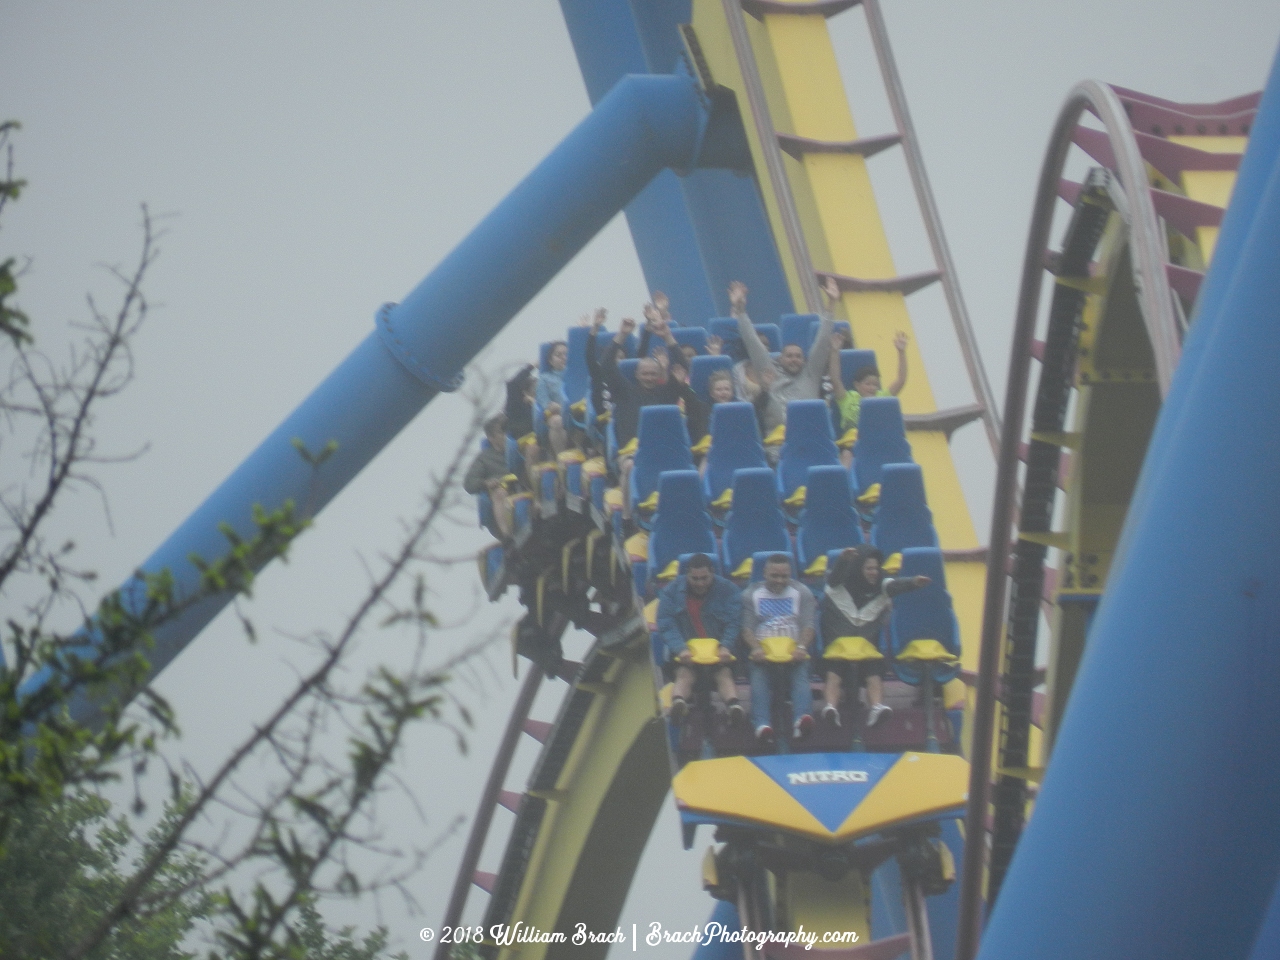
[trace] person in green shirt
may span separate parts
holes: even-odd
[[[898,330],[894,338],[894,344],[898,357],[897,379],[886,389],[882,389],[880,373],[875,365],[864,366],[855,371],[853,379],[853,389],[846,390],[842,381],[839,352],[843,342],[838,344],[836,338],[842,338],[842,334],[834,334],[829,364],[829,376],[833,391],[833,397],[841,413],[841,428],[843,435],[838,441],[841,451],[841,460],[847,469],[852,463],[852,446],[857,434],[849,434],[858,427],[862,398],[877,396],[897,396],[905,385],[907,374],[906,348],[908,341],[906,333]],[[830,285],[835,286],[834,280],[828,279]]]
[[[886,390],[881,388],[881,381],[878,368],[873,365],[864,366],[855,371],[852,390],[846,391],[841,387],[836,387],[836,395],[842,417],[842,429],[846,431],[857,427],[860,416],[860,409],[862,398],[896,396],[903,386],[903,376],[901,372],[905,366],[905,334],[899,333],[895,342],[900,355],[899,378]]]

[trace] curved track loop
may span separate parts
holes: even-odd
[[[486,929],[517,917],[540,930],[572,932],[580,922],[591,931],[612,930],[671,779],[663,725],[657,714],[646,642],[609,649],[599,645],[589,654],[548,738],[521,803],[485,919]],[[604,957],[609,944],[559,944],[519,948],[521,958]],[[515,950],[502,950],[499,956],[514,956]]]
[[[479,808],[443,926],[459,924],[468,887],[473,883],[491,894],[484,918],[485,930],[520,919],[526,926],[545,931],[573,931],[579,923],[594,931],[612,929],[628,890],[630,881],[671,781],[663,724],[657,715],[647,637],[636,620],[624,620],[613,630],[602,632],[580,666],[563,676],[570,684],[554,723],[544,724],[527,719],[540,671],[535,665],[516,705]],[[486,956],[603,958],[609,944],[517,944],[483,947]],[[497,875],[475,870],[495,808],[499,803],[516,813]],[[521,731],[543,743],[524,794],[507,794],[500,789]],[[448,958],[448,946],[437,948],[437,960]]]
[[[500,802],[502,787],[537,693],[544,677],[541,667],[534,665],[529,668],[514,705],[483,792],[441,926],[446,929],[459,926],[469,890],[474,881],[479,860],[494,813]],[[450,946],[442,940],[438,943],[435,953],[436,960],[448,960]]]
[[[1023,267],[1008,377],[991,532],[974,721],[971,785],[965,835],[978,838],[992,832],[986,900],[993,905],[1023,826],[1029,793],[1032,722],[1046,730],[1043,755],[1069,691],[1091,613],[1099,596],[1154,421],[1179,359],[1186,317],[1207,252],[1197,251],[1198,264],[1170,263],[1171,237],[1184,249],[1189,219],[1204,225],[1216,223],[1214,206],[1179,194],[1168,155],[1188,169],[1233,170],[1232,156],[1207,152],[1133,129],[1129,115],[1154,112],[1187,119],[1189,127],[1204,135],[1207,120],[1233,122],[1214,123],[1216,133],[1246,133],[1256,99],[1242,98],[1219,105],[1184,107],[1090,81],[1075,86],[1057,118],[1040,177]],[[964,858],[957,957],[966,960],[977,952],[987,843],[967,843]],[[1054,628],[1047,699],[1033,690],[1046,677],[1034,667],[1042,606]],[[1061,179],[1072,145],[1080,146],[1102,165],[1080,186]],[[1076,207],[1060,253],[1048,247],[1058,197],[1069,199]],[[1056,274],[1047,332],[1035,340],[1045,270]],[[1023,435],[1033,360],[1040,362],[1040,376],[1027,437]],[[1066,489],[1066,531],[1053,531],[1057,488]],[[1002,704],[994,801],[991,792],[997,698]],[[1102,121],[1103,131],[1079,125],[1086,110]],[[1046,570],[1045,560],[1051,547],[1060,551],[1059,570]],[[1019,462],[1027,464],[1019,490]]]
[[[543,503],[541,518],[533,518],[497,567],[484,564],[491,598],[516,585],[528,613],[516,630],[516,652],[532,660],[482,797],[442,926],[460,925],[467,894],[473,884],[490,893],[483,928],[520,922],[525,929],[572,932],[580,922],[593,931],[612,929],[671,779],[663,725],[658,715],[645,622],[637,606],[626,556],[608,534],[609,520],[587,501],[577,496]],[[609,944],[514,943],[481,945],[484,956],[558,957],[602,957]],[[476,870],[498,804],[515,813],[497,874]],[[523,732],[542,745],[524,794],[501,789]],[[553,723],[528,718],[545,669],[569,684]],[[571,624],[596,637],[581,664],[560,659],[560,637]],[[439,945],[436,960],[447,960],[452,945]]]

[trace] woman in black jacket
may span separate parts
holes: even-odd
[[[838,726],[840,722],[839,706],[843,687],[848,684],[855,693],[860,686],[866,686],[868,709],[866,726],[873,726],[892,709],[883,703],[883,678],[888,666],[883,656],[874,657],[870,648],[882,652],[882,635],[892,609],[892,597],[929,585],[931,579],[922,575],[907,579],[884,578],[881,566],[884,554],[875,546],[864,545],[844,550],[829,571],[821,611],[821,622],[826,678],[823,719]]]

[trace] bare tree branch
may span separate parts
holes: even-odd
[[[255,920],[239,906],[228,907],[240,921],[242,939],[223,934],[242,956],[262,956],[288,914],[313,887],[317,872],[330,862],[336,847],[350,838],[349,827],[370,798],[410,724],[428,713],[439,721],[439,693],[451,669],[485,649],[496,638],[490,637],[469,646],[433,669],[399,677],[382,667],[378,676],[364,686],[365,706],[363,713],[368,741],[356,741],[347,783],[354,783],[340,812],[323,825],[322,838],[312,854],[291,848],[274,817],[261,817],[252,842],[239,857],[229,857],[217,875],[225,875],[231,867],[267,849],[274,860],[291,865],[289,890],[277,901],[259,884],[254,891]],[[277,749],[276,735],[311,697],[322,692],[370,617],[388,601],[391,589],[419,557],[420,546],[449,507],[470,450],[482,430],[483,409],[477,408],[463,443],[429,493],[424,511],[341,631],[327,649],[318,666],[302,679],[269,717],[227,759],[199,791],[165,837],[161,839],[115,901],[104,910],[95,928],[67,956],[69,960],[85,957],[123,919],[139,907],[152,880],[192,826],[251,755],[265,745]],[[288,800],[308,800],[289,790]],[[416,604],[419,621],[426,612]],[[460,739],[461,730],[450,727]]]
[[[140,258],[130,274],[112,271],[126,287],[119,307],[110,319],[101,312],[90,297],[94,333],[102,339],[88,338],[86,355],[78,356],[74,352],[67,370],[49,376],[36,368],[48,360],[23,344],[16,344],[16,359],[21,381],[35,396],[45,429],[32,454],[48,461],[44,487],[28,509],[6,503],[6,512],[15,523],[12,542],[0,550],[0,592],[19,565],[29,560],[31,543],[69,480],[82,479],[77,468],[93,455],[93,440],[87,431],[99,401],[120,391],[132,379],[133,364],[130,340],[147,316],[147,302],[141,288],[145,274],[160,253],[148,208],[142,205],[143,240]]]

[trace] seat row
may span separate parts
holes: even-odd
[[[733,318],[712,318],[706,326],[672,327],[671,332],[677,343],[693,348],[699,356],[707,355],[708,336],[716,336],[722,341],[725,354],[731,361],[743,358],[737,320]],[[591,334],[590,328],[579,326],[568,329],[565,341],[568,349],[567,364],[563,374],[566,398],[570,404],[583,400],[590,395],[590,378],[586,357],[586,343]],[[786,345],[799,344],[807,353],[816,334],[820,320],[813,314],[784,315],[778,324],[755,324],[755,330],[767,340],[772,352],[780,352]],[[850,356],[847,363],[859,366],[875,363],[874,351],[845,351],[859,356]],[[597,356],[602,355],[616,334],[608,331],[598,331],[597,336]],[[624,356],[633,360],[637,360],[638,338],[632,333],[624,345]],[[552,343],[541,344],[540,369],[549,370],[548,360]],[[849,323],[841,321],[834,326],[837,332],[848,333]],[[847,381],[856,366],[841,371]]]
[[[764,466],[762,456],[756,465],[734,469],[725,494],[713,497],[707,476],[693,469],[684,446],[684,469],[663,470],[653,479],[655,488],[648,534],[628,541],[636,591],[648,597],[674,576],[677,558],[694,553],[709,554],[726,574],[741,580],[759,572],[752,563],[758,554],[782,553],[792,558],[797,571],[808,580],[820,580],[839,551],[868,541],[889,557],[915,547],[937,547],[939,543],[927,502],[922,469],[912,461],[904,439],[897,458],[877,464],[874,505],[853,499],[860,488],[869,490],[868,474],[859,481],[858,465],[872,459],[864,454],[849,472],[837,463],[817,463],[806,468],[802,485],[806,492],[802,509],[788,514],[779,484],[780,472]],[[568,461],[563,492],[581,508],[591,501],[603,519],[609,519],[604,463],[598,459]],[[530,517],[530,494],[512,496],[516,529],[527,528]],[[540,492],[544,505],[556,503],[558,474],[552,469],[542,475],[546,488]],[[642,413],[680,418],[675,408],[651,407]],[[898,405],[892,398],[870,398],[868,408]],[[758,452],[759,440],[753,418],[747,421]],[[478,497],[483,524],[488,497]],[[729,412],[746,404],[724,404],[716,409]],[[814,402],[797,400],[792,407]]]
[[[616,459],[618,445],[610,423],[601,411],[595,411],[589,390],[584,399],[576,401],[569,398],[572,406],[571,413],[575,425],[603,445],[611,462]],[[714,404],[709,388],[710,379],[717,371],[732,372],[735,362],[729,355],[716,355],[696,356],[689,362],[691,390],[706,404]],[[853,377],[858,370],[875,364],[875,355],[873,350],[841,350],[840,355],[842,378],[846,389],[853,389]],[[639,358],[630,358],[618,362],[620,372],[635,382]],[[825,415],[834,432],[839,430],[839,411],[824,404]]]
[[[678,406],[650,406],[641,410],[630,496],[659,544],[666,535],[698,544],[688,549],[708,552],[707,539],[723,526],[725,535],[716,555],[725,554],[731,572],[758,549],[781,549],[790,523],[797,527],[797,555],[803,571],[810,568],[824,552],[862,542],[860,522],[895,530],[898,516],[919,515],[924,528],[933,531],[918,471],[888,471],[893,478],[884,489],[889,465],[913,465],[897,398],[866,398],[850,471],[841,466],[823,401],[792,401],[788,406],[786,435],[776,469],[768,467],[752,405],[744,403],[721,403],[712,409],[711,442],[701,474],[695,470],[687,431]],[[592,503],[604,518],[611,516],[606,463],[571,451],[542,473],[537,497],[545,507],[553,507],[562,492],[576,504]],[[523,461],[516,443],[509,440],[506,455],[511,474],[523,477]],[[895,553],[899,545],[921,546],[936,544],[936,537],[903,539],[889,533]],[[685,550],[675,547],[664,553],[659,572]],[[661,482],[665,474],[687,474],[667,490]],[[516,501],[517,525],[529,505]]]
[[[913,463],[897,463],[884,466],[881,499],[868,529],[853,508],[848,495],[848,478],[841,466],[811,466],[806,479],[811,492],[795,523],[794,537],[776,494],[774,473],[765,467],[737,470],[732,483],[732,504],[717,538],[717,525],[704,503],[700,476],[694,470],[664,472],[659,481],[659,504],[644,550],[629,547],[638,594],[649,595],[675,575],[679,557],[699,552],[714,557],[726,575],[743,581],[758,572],[753,562],[758,554],[783,553],[792,559],[796,569],[806,578],[821,578],[839,551],[868,542],[890,557],[912,547],[939,547],[920,467]]]
[[[697,352],[690,364],[690,385],[705,402],[711,402],[707,387],[708,378],[716,369],[731,369],[735,361],[744,358],[737,323],[733,318],[714,318],[707,327],[673,327],[671,333],[679,344],[693,348]],[[592,330],[585,327],[573,327],[567,333],[567,363],[562,375],[564,392],[574,422],[580,429],[595,432],[596,417],[606,412],[591,409],[591,387],[586,348]],[[769,342],[771,351],[776,355],[786,344],[800,344],[807,354],[819,322],[815,315],[788,315],[778,324],[757,324],[754,329]],[[873,350],[842,350],[840,354],[841,376],[846,388],[852,389],[854,372],[866,366],[875,366],[876,360]],[[619,360],[619,370],[634,380],[639,341],[633,333],[623,345],[624,359]],[[611,331],[597,332],[597,356],[601,356],[616,336]],[[709,355],[707,351],[708,336],[718,336],[724,344],[722,355]],[[540,371],[548,372],[552,341],[540,347]],[[836,332],[848,332],[849,324],[841,322],[835,325]],[[535,423],[543,423],[542,410],[535,410]]]
[[[714,405],[710,416],[710,444],[702,471],[702,492],[707,505],[717,511],[727,510],[731,503],[733,478],[739,470],[768,467],[754,409],[749,403],[733,402]],[[808,470],[816,466],[840,466],[839,452],[825,402],[818,400],[801,400],[788,403],[784,442],[779,451],[775,479],[776,492],[786,506],[796,511],[806,503]],[[885,464],[911,462],[912,456],[898,399],[891,397],[872,397],[863,401],[859,427],[852,449],[853,465],[846,475],[847,495],[870,508],[876,502]],[[653,406],[641,409],[634,466],[630,478],[632,503],[643,505],[661,497],[657,481],[664,471],[694,469],[688,433],[677,407]]]
[[[921,682],[925,669],[931,669],[934,682],[945,683],[956,675],[958,666],[953,659],[959,655],[960,643],[959,628],[946,582],[945,561],[941,550],[935,547],[910,547],[902,550],[900,566],[893,576],[908,578],[922,575],[931,579],[929,586],[900,595],[895,599],[885,638],[871,638],[874,645],[882,650],[898,678],[913,685]],[[912,655],[922,646],[921,641],[938,643],[948,656],[941,656],[931,665]],[[761,582],[766,560],[778,552],[765,550],[756,554],[748,584]],[[825,585],[820,582],[807,585],[818,600],[815,625],[817,636],[821,637],[821,608]],[[666,661],[666,649],[652,638],[654,661],[660,664]],[[693,552],[679,557],[679,571],[682,575]],[[820,656],[824,651],[819,643],[814,652]]]

